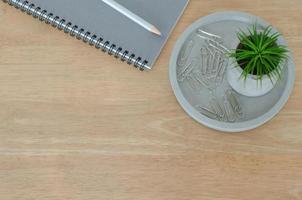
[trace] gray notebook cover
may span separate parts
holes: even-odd
[[[151,69],[160,53],[170,34],[176,23],[187,5],[189,0],[115,0],[119,3],[157,27],[163,34],[161,37],[151,33],[130,20],[107,5],[100,0],[30,0],[28,1],[66,20],[71,22],[88,31],[101,37],[106,41],[110,41],[110,43],[129,51],[129,53],[148,61],[147,67]]]

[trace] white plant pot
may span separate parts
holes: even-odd
[[[234,90],[240,94],[250,97],[257,97],[262,96],[266,94],[272,90],[276,84],[279,78],[275,77],[271,79],[273,80],[270,80],[268,76],[263,76],[262,81],[258,80],[257,81],[257,76],[252,75],[248,75],[248,76],[245,80],[241,75],[243,71],[241,67],[236,67],[236,64],[231,64],[233,65],[230,65],[228,70],[227,73],[227,78],[229,83]],[[231,63],[235,63],[233,62],[231,61]]]
[[[227,79],[231,87],[237,92],[242,95],[250,97],[257,97],[262,96],[270,92],[275,86],[278,81],[279,77],[273,76],[272,74],[272,80],[266,75],[262,77],[262,81],[258,80],[257,76],[253,75],[248,75],[246,79],[245,79],[241,76],[243,71],[243,70],[238,64],[234,57],[230,59],[229,66],[227,72]],[[233,42],[232,49],[236,49],[238,46],[240,42],[238,37],[234,43]],[[277,41],[278,44],[281,44],[281,41]],[[282,73],[283,66],[281,66],[281,71]]]

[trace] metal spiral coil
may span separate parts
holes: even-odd
[[[3,0],[3,1],[16,8],[44,22],[51,25],[56,28],[63,31],[67,34],[93,46],[97,49],[101,49],[103,52],[107,52],[109,55],[113,55],[116,58],[120,58],[121,61],[126,61],[128,65],[133,65],[137,68],[141,70],[149,69],[147,60],[143,61],[141,57],[138,57],[134,54],[130,54],[129,51],[125,50],[122,48],[105,40],[102,38],[90,33],[84,29],[72,24],[71,22],[67,22],[66,20],[54,15],[53,13],[50,13],[46,10],[44,10],[38,6],[26,0]]]

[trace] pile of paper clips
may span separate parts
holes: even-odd
[[[204,115],[212,119],[228,122],[234,122],[242,118],[243,116],[242,108],[234,92],[230,88],[226,91],[222,99],[216,97],[215,90],[223,83],[229,60],[226,54],[230,51],[223,45],[223,39],[219,36],[205,31],[201,29],[198,29],[195,34],[183,47],[177,60],[178,69],[177,74],[179,82],[187,82],[192,89],[198,89],[203,86],[209,91],[210,97],[208,107],[197,105],[196,109]],[[192,50],[196,49],[196,39],[202,39],[203,44],[200,49],[200,56],[191,58]]]
[[[212,96],[209,102],[210,102],[210,106],[208,107],[203,106],[199,105],[196,106],[196,109],[204,115],[212,119],[228,122],[235,122],[243,117],[243,113],[242,108],[238,100],[235,95],[231,89],[230,89],[226,91],[226,92],[222,99],[222,100]]]

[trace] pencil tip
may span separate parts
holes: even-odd
[[[162,36],[162,34],[156,27],[152,27],[151,30],[151,32],[159,36]]]

